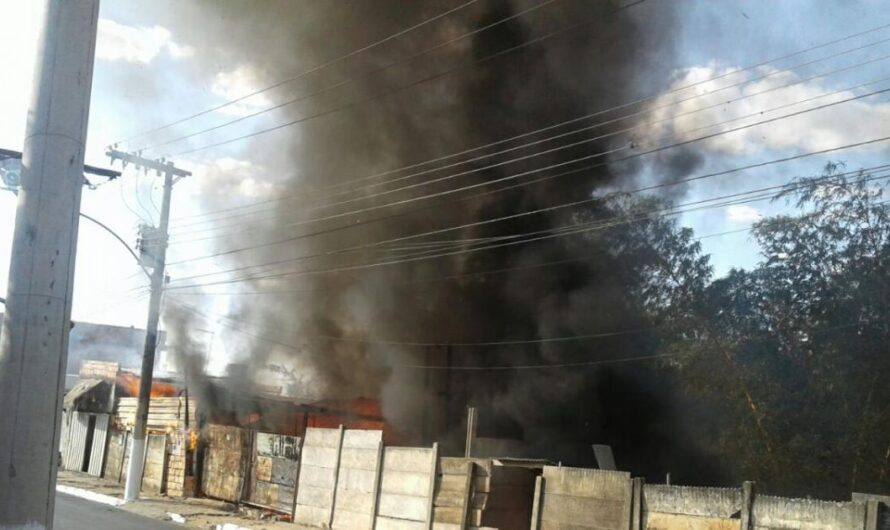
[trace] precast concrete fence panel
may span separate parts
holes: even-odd
[[[532,528],[542,530],[570,529],[575,530],[593,529],[598,530],[626,530],[630,528],[633,511],[633,483],[629,473],[624,472],[577,468],[546,466],[543,471],[543,475],[536,488],[535,508],[533,512]]]
[[[383,432],[379,430],[346,430],[343,435],[342,444],[340,451],[340,464],[336,484],[333,522],[332,527],[339,530],[369,530],[373,528],[375,512],[379,472],[383,454]]]
[[[836,502],[806,499],[787,498],[758,495],[753,498],[752,513],[752,526],[754,530],[773,530],[796,529],[819,530],[861,530],[865,528],[866,504],[854,502]]]
[[[643,484],[642,489],[642,528],[650,530],[741,530],[742,491],[738,488],[711,488],[665,485],[657,485]]]
[[[438,448],[436,444],[431,448],[385,447],[376,512],[376,530],[428,530],[432,525],[433,491],[435,480]]]
[[[334,513],[334,502],[340,457],[343,429],[308,428],[305,435],[301,457],[294,521],[300,524],[323,527],[331,527]]]

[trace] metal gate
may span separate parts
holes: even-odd
[[[69,413],[67,430],[67,442],[63,459],[63,466],[66,470],[81,471],[83,465],[86,448],[85,447],[87,438],[89,422],[89,414],[74,411]]]
[[[96,417],[91,450],[89,462],[88,473],[99,478],[103,475],[104,463],[106,452],[110,414],[95,414]]]
[[[250,503],[289,514],[293,514],[299,463],[300,447],[300,437],[280,435],[258,432],[252,432],[250,470],[245,500]]]

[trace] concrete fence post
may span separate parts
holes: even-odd
[[[378,442],[377,465],[376,475],[372,495],[373,502],[372,504],[370,522],[370,530],[374,530],[376,526],[376,522],[380,498],[380,490],[383,471],[385,446],[383,440]]]
[[[530,530],[540,530],[542,511],[542,501],[544,486],[544,480],[543,476],[537,476],[535,483]]]
[[[740,519],[741,517],[740,526],[741,530],[753,530],[753,509],[754,499],[756,494],[755,489],[755,482],[747,481],[742,484],[742,497]]]
[[[644,478],[634,478],[633,481],[632,504],[630,530],[643,530],[642,505],[642,500],[644,484]]]
[[[439,446],[438,442],[434,442],[432,448],[432,453],[430,475],[430,480],[427,513],[426,528],[432,530],[433,526],[433,519],[434,503],[436,479],[439,454]]]
[[[339,427],[339,439],[337,449],[337,455],[334,469],[332,498],[328,520],[328,528],[332,528],[334,516],[339,478],[339,472],[342,453],[345,429],[342,423]]]
[[[865,530],[879,530],[879,520],[880,502],[876,500],[867,500],[866,505]]]
[[[299,438],[298,457],[297,468],[294,485],[294,491],[291,514],[292,514],[292,521],[296,521],[297,502],[300,478],[303,466],[303,450],[306,434],[306,429],[303,429],[303,435]]]
[[[460,526],[460,530],[466,530],[468,527],[468,517],[473,499],[473,488],[474,468],[475,464],[471,461],[468,461],[466,466],[465,489]]]

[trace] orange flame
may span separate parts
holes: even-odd
[[[188,436],[188,451],[195,451],[197,447],[199,438],[197,432],[193,431],[189,431]]]
[[[129,397],[138,397],[139,393],[140,378],[134,374],[126,372],[120,372],[117,377],[117,383]],[[153,382],[150,395],[152,397],[173,397],[177,395],[177,388],[173,385],[165,383]]]

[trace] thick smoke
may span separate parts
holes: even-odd
[[[617,148],[621,157],[633,152],[629,137],[616,136],[493,168],[483,168],[533,151],[525,149],[363,190],[354,180],[510,137],[649,95],[666,85],[672,67],[674,8],[666,2],[646,2],[621,9],[619,2],[561,0],[488,29],[413,62],[362,79],[365,73],[461,34],[487,27],[534,4],[530,2],[484,0],[450,17],[312,75],[271,96],[278,101],[355,77],[361,80],[284,109],[276,118],[280,123],[390,91],[388,95],[253,140],[252,155],[283,180],[271,221],[245,221],[245,230],[219,244],[219,250],[324,231],[283,244],[230,255],[229,265],[239,267],[309,255],[320,255],[274,269],[310,271],[346,267],[338,273],[306,273],[245,283],[246,290],[276,290],[278,295],[236,298],[240,319],[255,324],[262,334],[294,349],[255,339],[249,345],[254,366],[281,357],[303,377],[304,393],[319,398],[379,397],[386,415],[413,442],[457,433],[466,405],[480,406],[480,435],[523,438],[535,454],[589,464],[589,443],[615,443],[620,463],[633,460],[651,472],[668,471],[688,455],[667,441],[683,437],[672,408],[663,397],[673,390],[646,368],[518,370],[423,370],[416,365],[463,367],[568,363],[625,356],[645,348],[646,335],[627,335],[598,340],[478,347],[459,346],[467,342],[514,341],[647,327],[642,311],[628,291],[638,271],[591,237],[568,237],[364,269],[349,266],[396,259],[432,249],[471,249],[474,240],[547,230],[609,214],[594,202],[583,211],[563,209],[411,240],[416,242],[452,241],[443,247],[369,249],[341,254],[332,251],[580,200],[635,176],[635,164],[602,166],[511,189],[511,185],[609,160],[599,157],[456,194],[319,222],[294,225],[302,220],[486,182]],[[456,2],[376,0],[343,3],[207,2],[201,6],[209,15],[204,31],[217,40],[231,27],[231,43],[221,43],[214,59],[233,68],[246,62],[262,73],[259,85],[326,61],[454,6]],[[468,170],[475,171],[430,185],[321,210],[319,204],[355,198]],[[665,180],[682,177],[699,163],[695,153],[661,159]],[[627,126],[627,122],[539,145],[541,150]],[[408,88],[392,90],[474,61],[483,62]],[[432,167],[424,166],[361,182],[378,183]],[[568,26],[577,26],[519,50],[505,51]],[[584,258],[558,267],[528,268],[539,263]],[[431,347],[388,344],[392,341],[455,344]],[[509,268],[507,273],[473,274]],[[273,269],[253,269],[258,276]]]

